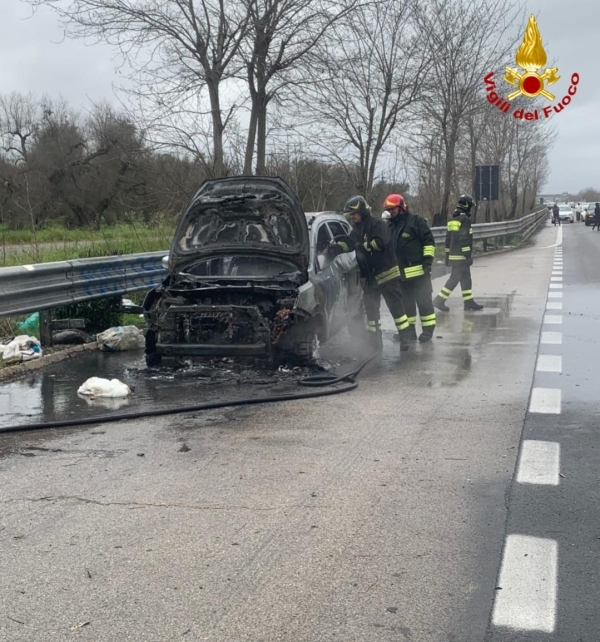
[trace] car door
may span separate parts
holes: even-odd
[[[346,307],[344,311],[346,324],[352,318],[361,310],[362,296],[362,288],[360,282],[360,273],[356,259],[355,251],[339,256],[340,266],[343,271],[343,278],[347,293]],[[334,237],[341,235],[349,235],[351,231],[351,226],[346,221],[335,220],[327,222],[331,232]]]

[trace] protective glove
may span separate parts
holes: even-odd
[[[470,256],[466,258],[466,263],[468,266],[472,266],[473,262],[473,260],[471,256]]]
[[[372,251],[372,249],[368,241],[366,241],[363,243],[363,247],[366,252],[371,253]]]
[[[432,271],[432,265],[428,263],[424,264],[423,263],[423,267],[425,275],[430,275]]]
[[[339,244],[333,241],[327,246],[326,250],[326,254],[332,259],[334,258],[343,252],[343,251]]]
[[[449,257],[450,256],[446,255],[445,262],[446,267],[450,267],[450,262]]]

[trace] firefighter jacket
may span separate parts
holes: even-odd
[[[435,254],[435,243],[433,235],[426,221],[419,216],[408,211],[390,219],[388,223],[390,230],[402,281],[404,281],[422,276],[430,272]]]
[[[458,209],[454,213],[452,218],[447,225],[447,231],[445,244],[446,252],[446,263],[456,263],[466,261],[471,261],[473,245],[473,233],[470,216]]]
[[[401,276],[397,262],[389,228],[385,221],[371,215],[367,217],[351,231],[350,238],[354,243],[354,247],[346,241],[341,240],[336,243],[339,247],[338,251],[345,252],[356,250],[358,263],[361,268],[362,276],[369,281],[374,280],[377,285],[381,285]]]

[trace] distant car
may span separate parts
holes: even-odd
[[[574,211],[573,211],[572,207],[567,204],[560,204],[559,207],[559,218],[561,222],[565,222],[574,223],[575,219]]]
[[[162,285],[149,292],[142,307],[149,326],[146,336],[146,359],[149,366],[159,365],[163,356],[184,357],[252,357],[274,362],[310,360],[317,338],[323,342],[341,330],[362,321],[362,291],[355,253],[344,253],[332,259],[327,250],[334,238],[350,234],[351,226],[343,216],[334,212],[305,214],[297,196],[282,178],[240,176],[204,181],[181,218],[166,262],[169,273]]]
[[[589,203],[584,211],[584,221],[586,226],[594,225],[595,219],[595,203]]]

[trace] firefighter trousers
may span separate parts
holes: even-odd
[[[401,292],[400,279],[396,278],[380,285],[370,284],[365,284],[364,289],[364,303],[367,320],[367,329],[371,332],[380,332],[381,328],[380,309],[381,297],[383,297],[392,316],[397,329],[403,336],[409,328],[408,319],[404,309]]]
[[[464,302],[473,300],[472,281],[470,266],[466,261],[462,262],[457,262],[452,264],[452,269],[451,274],[445,285],[440,291],[439,296],[446,301],[458,284],[460,283]]]
[[[416,325],[417,317],[417,308],[420,316],[423,333],[432,335],[434,331],[436,322],[436,317],[432,299],[432,285],[430,275],[425,275],[401,282],[401,289],[403,305],[406,312],[409,324],[413,329]]]

